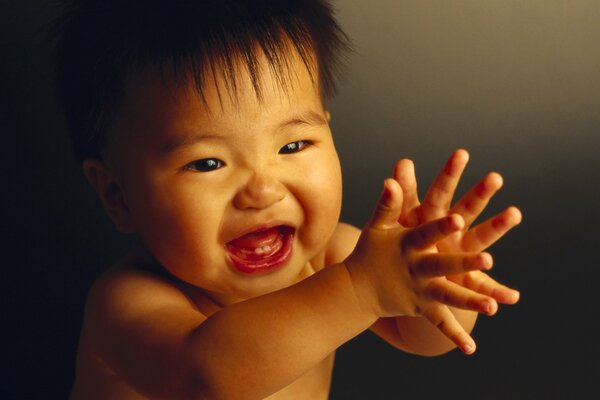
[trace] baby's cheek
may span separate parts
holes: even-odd
[[[334,180],[322,180],[320,185],[314,185],[307,201],[307,222],[311,229],[311,237],[313,244],[318,246],[327,243],[334,231],[339,221],[341,209],[341,185]]]

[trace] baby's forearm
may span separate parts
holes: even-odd
[[[368,328],[377,318],[373,313],[362,308],[354,292],[352,282],[344,265],[338,264],[329,267],[291,287],[226,307],[212,316],[196,329],[190,337],[188,349],[192,386],[196,385],[201,392],[211,398],[262,398],[281,389],[294,381],[341,345]]]
[[[443,354],[456,348],[456,345],[437,328],[425,318],[421,317],[396,317],[395,320],[398,333],[398,339],[401,343],[400,348],[411,353],[426,356],[435,356]],[[458,321],[469,334],[472,330],[476,321],[478,313],[471,311],[449,307],[452,312]]]

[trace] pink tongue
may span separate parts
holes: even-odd
[[[279,230],[276,228],[271,228],[266,230],[257,232],[252,232],[230,242],[229,241],[229,245],[234,246],[239,248],[250,249],[255,249],[266,245],[271,244],[276,241],[279,236]]]

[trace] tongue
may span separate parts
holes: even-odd
[[[278,239],[279,235],[279,230],[276,228],[271,228],[266,230],[255,232],[250,233],[245,235],[230,242],[229,243],[230,246],[234,246],[239,248],[250,249],[255,249],[263,246],[272,244]]]

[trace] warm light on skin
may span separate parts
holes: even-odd
[[[310,274],[309,261],[323,252],[337,225],[341,206],[341,170],[328,123],[329,118],[317,89],[300,58],[292,57],[290,66],[294,72],[286,90],[282,90],[263,59],[261,76],[262,100],[258,101],[248,75],[240,70],[235,96],[228,96],[222,78],[217,75],[215,84],[209,81],[204,89],[206,106],[197,94],[192,83],[177,86],[167,76],[166,85],[162,83],[158,73],[148,72],[132,78],[127,85],[127,97],[114,132],[121,138],[115,142],[124,202],[128,209],[134,230],[140,234],[149,251],[169,272],[185,282],[204,289],[221,305],[249,298],[289,286]],[[268,274],[242,275],[226,263],[224,245],[249,228],[273,221],[289,224],[296,228],[292,258],[284,267]],[[219,159],[224,167],[207,172],[198,172],[189,168],[190,163],[206,158]],[[283,146],[296,141],[308,141],[310,145],[297,152],[286,154],[279,153]]]

